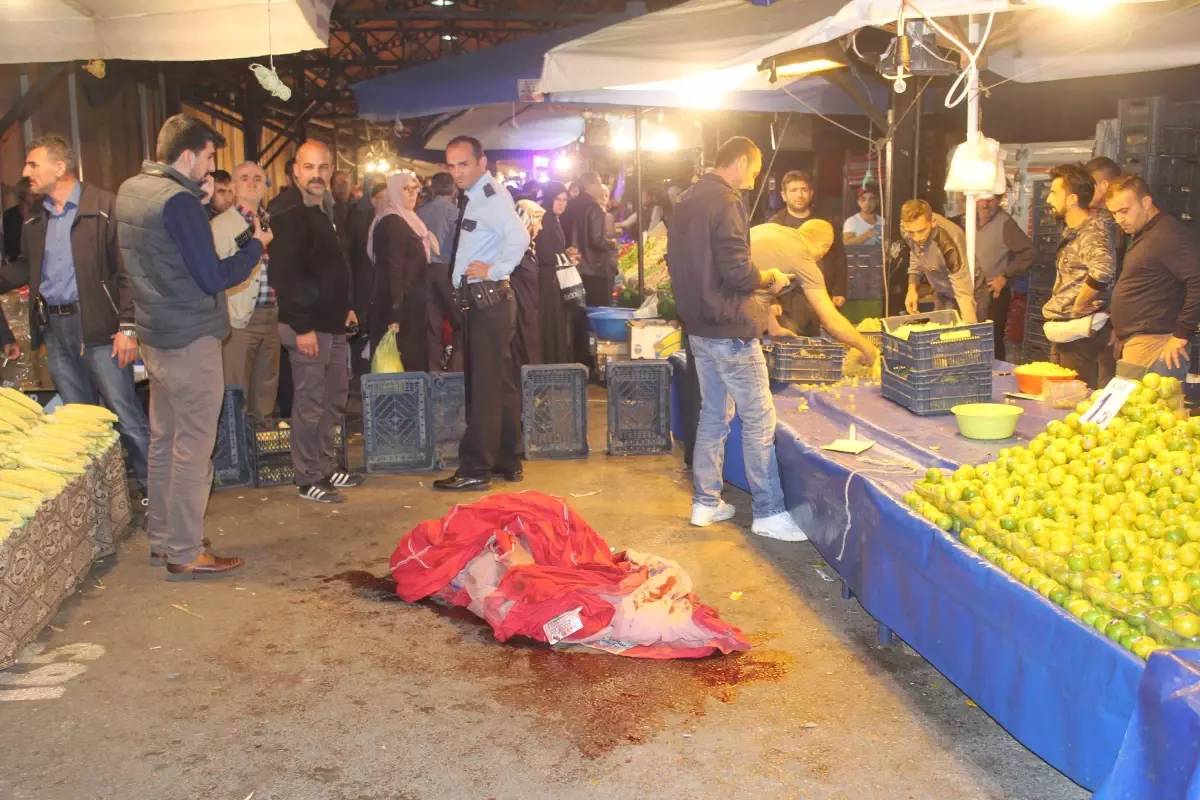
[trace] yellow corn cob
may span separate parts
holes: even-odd
[[[0,508],[6,509],[15,513],[24,519],[32,518],[41,502],[40,495],[37,500],[21,500],[4,497],[0,497]]]
[[[0,420],[2,420],[8,425],[18,431],[23,433],[29,431],[33,426],[31,422],[14,413],[9,413],[4,409],[0,409]]]
[[[84,444],[90,444],[91,437],[85,432],[79,429],[73,429],[66,425],[60,424],[44,424],[31,429],[28,433],[29,439],[46,438],[66,441],[77,440]]]
[[[77,418],[62,418],[56,419],[54,414],[46,418],[53,427],[62,429],[67,432],[90,437],[97,437],[106,436],[110,429],[107,425],[93,423]]]
[[[15,454],[15,459],[20,466],[33,469],[41,469],[60,474],[72,476],[82,475],[86,468],[86,461],[82,458],[72,459],[71,461],[46,455],[26,455],[22,453]]]
[[[14,452],[25,452],[31,450],[36,450],[50,454],[58,454],[62,457],[67,458],[86,453],[93,444],[90,442],[73,439],[68,440],[42,437],[28,439],[13,446]]]
[[[25,487],[5,482],[0,482],[0,499],[5,499],[29,500],[40,494],[36,491]]]
[[[102,422],[114,424],[118,421],[117,415],[105,407],[83,404],[66,404],[56,409],[54,413],[71,415]]]
[[[3,411],[17,414],[30,422],[39,421],[45,414],[33,411],[27,407],[10,399],[4,395],[0,395],[0,411]]]
[[[38,491],[46,495],[54,495],[62,492],[66,485],[66,481],[61,475],[44,470],[27,468],[15,470],[0,470],[0,481]]]
[[[0,395],[23,406],[38,415],[44,414],[42,407],[34,400],[23,393],[8,387],[0,387]]]

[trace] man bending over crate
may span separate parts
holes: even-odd
[[[694,503],[690,522],[700,528],[734,517],[735,509],[721,499],[724,447],[735,408],[742,421],[746,472],[753,497],[753,533],[793,543],[808,539],[786,510],[774,446],[776,419],[752,296],[757,289],[780,292],[790,284],[787,275],[776,269],[761,273],[751,263],[747,211],[740,192],[753,187],[762,166],[762,154],[749,138],[735,137],[724,144],[717,153],[715,170],[699,179],[677,202],[668,250],[668,267],[700,387],[701,407],[693,458]]]
[[[973,279],[967,262],[965,233],[961,228],[941,215],[935,214],[927,202],[919,199],[905,202],[901,211],[901,231],[910,248],[909,283],[905,304],[909,315],[918,313],[918,289],[922,279],[929,283],[934,291],[936,310],[957,309],[964,323],[974,324],[986,316],[991,295],[982,270],[977,270]]]

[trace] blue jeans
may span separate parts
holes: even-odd
[[[49,326],[41,330],[46,346],[50,371],[58,392],[65,403],[100,404],[100,400],[118,416],[117,428],[129,456],[136,477],[144,488],[146,483],[149,442],[149,427],[146,414],[135,390],[132,365],[121,370],[112,356],[112,345],[85,345],[79,313],[68,316],[51,315]]]
[[[715,339],[690,336],[690,345],[701,393],[701,408],[693,459],[694,502],[716,508],[723,485],[723,460],[730,423],[736,411],[743,425],[743,449],[747,479],[752,493],[754,518],[759,519],[772,516],[786,510],[775,451],[776,412],[770,390],[765,358],[758,339]]]

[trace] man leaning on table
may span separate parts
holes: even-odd
[[[1118,358],[1139,366],[1151,367],[1161,360],[1172,370],[1185,370],[1189,362],[1189,344],[1200,323],[1200,252],[1193,229],[1158,209],[1148,186],[1140,177],[1125,174],[1111,182],[1104,201],[1120,227],[1130,239],[1121,272],[1113,292],[1111,311]]]
[[[786,509],[774,446],[776,419],[752,296],[759,289],[778,292],[787,287],[790,279],[780,271],[759,272],[751,262],[748,215],[741,192],[753,187],[762,166],[762,154],[751,140],[736,136],[718,149],[714,171],[701,177],[677,202],[668,249],[668,268],[700,385],[701,409],[693,457],[694,494],[691,523],[701,528],[734,517],[735,509],[721,499],[724,450],[735,409],[743,423],[743,448],[747,477],[753,497],[753,533],[793,543],[808,539]]]

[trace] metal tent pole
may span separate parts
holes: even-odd
[[[638,261],[638,282],[639,302],[644,301],[645,297],[645,253],[646,239],[645,234],[648,229],[643,212],[642,163],[642,125],[643,109],[639,107],[634,109],[635,137],[635,184],[636,196],[635,211],[638,222],[638,241],[637,245]]]

